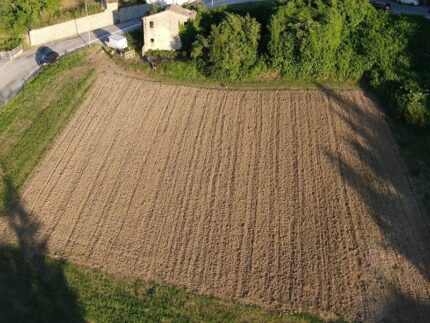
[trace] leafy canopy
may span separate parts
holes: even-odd
[[[203,62],[208,73],[218,78],[227,78],[233,80],[242,78],[248,74],[252,67],[256,63],[258,56],[258,47],[260,36],[260,24],[253,18],[248,15],[244,17],[231,13],[227,13],[224,20],[218,25],[212,25],[210,33],[207,37],[199,33],[196,41],[193,45],[192,56],[194,58],[199,59]]]

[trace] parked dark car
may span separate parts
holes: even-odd
[[[50,48],[48,47],[43,46],[39,48],[38,49],[36,53],[36,60],[37,64],[41,66],[45,66],[53,64],[54,62],[58,60],[59,56],[59,54]]]
[[[377,9],[383,10],[386,11],[390,11],[391,9],[391,4],[387,2],[383,1],[371,0],[370,3]]]

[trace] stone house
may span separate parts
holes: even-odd
[[[178,5],[169,5],[165,10],[149,16],[143,17],[143,25],[144,45],[142,49],[143,54],[150,49],[157,50],[179,50],[182,46],[179,34],[181,25],[185,24],[189,20],[194,20],[197,14],[195,11],[185,9]]]

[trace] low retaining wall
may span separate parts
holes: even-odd
[[[105,12],[81,18],[70,20],[66,22],[30,31],[29,33],[30,43],[34,46],[43,44],[60,39],[72,37],[93,30],[113,25],[117,21],[115,12],[106,10]]]
[[[129,21],[131,20],[140,18],[144,16],[152,9],[150,4],[139,5],[112,10],[106,10],[102,13],[97,14],[72,20],[62,23],[38,29],[32,30],[29,33],[30,45],[35,46],[51,42],[56,40],[73,37],[94,30],[110,26],[116,23]]]
[[[0,52],[0,61],[8,61],[12,60],[23,52],[23,47],[21,43],[19,46],[10,51],[4,51]]]

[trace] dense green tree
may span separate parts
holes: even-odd
[[[248,15],[243,17],[232,13],[227,13],[219,25],[212,25],[210,33],[207,37],[201,34],[197,36],[197,41],[193,44],[192,57],[203,61],[207,72],[211,75],[221,79],[226,78],[234,80],[242,78],[249,74],[251,69],[256,63],[258,56],[258,47],[260,36],[260,24],[253,18]]]
[[[269,34],[268,50],[273,66],[280,69],[283,74],[295,78],[327,78],[342,79],[359,78],[367,61],[364,57],[360,57],[354,38],[355,33],[361,26],[370,9],[368,3],[361,1],[339,3],[335,1],[296,1],[287,1],[284,5],[279,5],[269,24]]]

